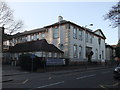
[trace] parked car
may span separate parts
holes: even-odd
[[[114,70],[113,72],[115,80],[116,79],[120,79],[120,63]]]

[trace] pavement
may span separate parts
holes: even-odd
[[[59,74],[57,75],[63,74],[75,72],[81,72],[87,70],[93,70],[98,69],[111,68],[109,66],[99,65],[90,65],[86,66],[71,66],[57,67],[46,67],[48,68],[44,70],[42,69],[38,70],[38,72],[43,73],[57,74],[55,75]],[[32,72],[26,71],[20,70],[22,69],[18,66],[4,65],[2,65],[2,82],[7,82],[15,80],[10,77],[5,77],[8,76],[19,75],[24,74],[28,74]],[[33,73],[35,73],[34,71]]]
[[[6,76],[10,76],[23,74],[30,73],[22,70],[20,70],[22,69],[18,66],[4,65],[2,65],[2,82],[6,82],[13,81],[13,79],[9,77],[4,77]]]

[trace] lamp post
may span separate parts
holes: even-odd
[[[87,63],[86,50],[86,46],[87,46],[86,42],[86,38],[87,28],[85,27],[89,26],[93,26],[93,24],[88,24],[90,25],[85,25],[84,29],[85,31],[84,37],[85,35],[84,42],[84,50],[85,48],[84,52],[86,61],[86,69],[87,67]]]

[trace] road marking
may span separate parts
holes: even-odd
[[[119,84],[118,82],[110,85],[106,85],[102,86],[104,85],[98,85],[101,87],[107,90],[109,89],[106,89],[112,86],[113,87],[120,85]]]
[[[102,85],[98,85],[101,87],[105,89],[105,90],[109,90],[107,88]]]
[[[114,84],[111,86],[116,86],[120,84],[118,82]]]
[[[63,81],[55,83],[42,86],[36,88],[44,88],[50,86],[57,85],[65,82]]]
[[[99,85],[100,87],[105,88],[103,85]]]
[[[16,82],[6,83],[2,83],[5,84],[26,84],[24,83],[28,82],[29,79],[27,79],[22,82],[18,82],[14,83]]]
[[[119,82],[116,82],[116,83],[109,85],[105,85],[108,86],[114,86],[112,87],[119,85]]]
[[[47,78],[50,79],[52,79],[52,77]]]
[[[96,75],[97,74],[91,74],[93,75],[89,75],[76,78],[77,79],[81,79],[89,77],[92,77]]]
[[[29,81],[27,80],[29,79],[26,79],[26,80],[21,83],[24,84]]]
[[[102,72],[102,74],[110,73],[110,71],[106,71],[108,72]]]

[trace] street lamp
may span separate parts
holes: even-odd
[[[83,54],[85,54],[85,58],[87,61],[86,54],[86,38],[87,28],[85,27],[89,26],[93,26],[93,24],[88,24],[90,25],[85,25],[84,29],[85,31],[85,36],[84,43],[84,47],[85,51],[84,49],[85,53]],[[87,66],[86,67],[87,69]]]

